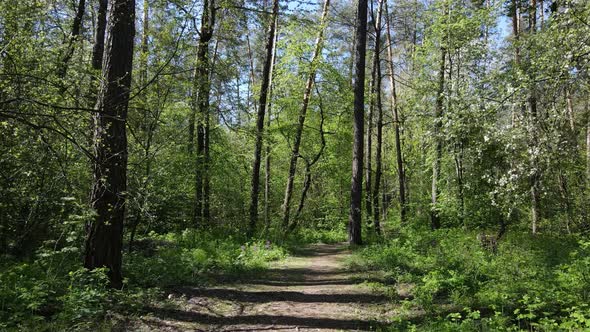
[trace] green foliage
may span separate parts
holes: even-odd
[[[162,235],[152,234],[142,241],[155,242],[155,252],[146,253],[138,252],[130,255],[126,263],[127,274],[131,284],[147,286],[168,286],[182,284],[202,284],[208,282],[206,275],[213,274],[243,275],[245,273],[258,271],[266,267],[268,262],[279,260],[286,256],[286,251],[276,244],[260,240],[251,242],[243,242],[239,237],[231,236],[226,237],[216,236],[210,233],[187,229],[179,233],[170,233]]]
[[[289,238],[289,241],[296,245],[319,243],[325,243],[327,244],[338,243],[346,241],[347,235],[343,228],[323,229],[319,229],[301,228]]]
[[[137,242],[138,251],[124,257],[124,267],[127,278],[124,289],[120,291],[110,289],[108,284],[107,269],[98,269],[91,271],[79,267],[79,252],[76,247],[65,247],[59,250],[45,250],[39,253],[36,259],[29,263],[5,262],[0,269],[0,329],[60,330],[65,329],[92,330],[103,324],[109,311],[127,312],[131,313],[141,309],[147,301],[156,301],[161,295],[161,289],[175,285],[202,285],[211,281],[207,276],[220,275],[241,277],[249,273],[261,272],[269,263],[287,257],[287,252],[281,245],[261,240],[246,242],[239,236],[224,236],[188,229],[179,233],[151,234]]]
[[[589,247],[586,241],[577,243],[574,237],[534,236],[522,234],[511,234],[500,243],[497,254],[484,248],[473,233],[445,230],[434,232],[418,231],[409,229],[401,232],[396,238],[381,244],[375,244],[358,250],[351,264],[356,267],[368,270],[382,269],[391,274],[400,283],[413,284],[411,304],[426,311],[428,317],[447,317],[443,320],[435,319],[436,323],[420,325],[421,330],[451,330],[474,331],[489,328],[504,330],[527,328],[537,328],[543,330],[588,329],[588,298],[590,266],[587,253]],[[461,312],[445,310],[456,307],[465,309]]]

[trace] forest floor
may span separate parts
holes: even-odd
[[[126,328],[137,331],[336,331],[374,331],[385,325],[395,314],[396,304],[377,287],[370,287],[374,282],[385,282],[376,276],[361,275],[346,268],[345,261],[352,254],[345,244],[319,244],[308,246],[281,262],[277,263],[264,273],[237,281],[224,281],[209,287],[178,287],[171,290],[166,303],[153,307]],[[396,296],[404,297],[404,293]]]

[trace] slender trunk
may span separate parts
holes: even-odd
[[[545,19],[544,14],[544,4],[543,0],[539,0],[540,6],[540,29],[543,30],[544,28],[544,23]]]
[[[299,113],[298,124],[293,145],[288,176],[283,204],[283,228],[286,230],[289,224],[290,210],[290,203],[292,196],[297,165],[304,126],[307,111],[312,92],[312,88],[315,80],[317,68],[320,60],[323,42],[323,38],[329,6],[329,0],[325,0],[320,23],[320,27],[317,38],[314,53],[311,61],[309,74],[307,79],[303,96],[302,106]]]
[[[255,83],[255,74],[254,63],[249,36],[247,33],[246,38],[247,44],[248,54],[250,69],[250,78],[248,82],[247,106],[247,110],[249,110],[249,107],[250,99],[253,98],[251,93],[252,89],[251,87],[253,87]],[[255,100],[253,100],[252,103],[254,107],[254,111],[257,112],[257,105]]]
[[[367,23],[367,0],[359,0],[357,10],[357,25],[355,33],[356,42],[355,59],[355,71],[353,88],[354,94],[353,140],[351,194],[351,202],[348,229],[348,237],[349,243],[358,245],[362,244],[362,184],[363,162],[363,145],[364,123],[364,96],[365,66]]]
[[[388,61],[390,76],[391,102],[391,106],[393,114],[394,124],[396,156],[398,177],[400,212],[400,219],[402,224],[405,223],[407,211],[406,202],[406,183],[401,144],[400,129],[400,121],[398,107],[397,94],[395,80],[395,76],[393,56],[393,48],[391,34],[390,17],[389,19],[388,5],[385,6],[386,14],[387,33],[388,53],[389,61]]]
[[[258,209],[260,178],[261,153],[263,140],[264,124],[267,101],[268,91],[270,83],[270,72],[275,42],[275,35],[277,23],[279,7],[279,0],[273,0],[273,5],[272,16],[269,24],[266,48],[266,54],[261,81],[261,85],[256,125],[256,137],[251,183],[251,198],[249,210],[249,223],[248,234],[250,237],[254,235],[258,218]]]
[[[575,137],[575,122],[574,117],[573,102],[569,86],[565,91],[566,97],[567,111],[570,127],[571,130],[574,137]]]
[[[520,66],[520,17],[518,1],[516,0],[512,0],[511,10],[512,18],[512,23],[513,35],[515,47],[515,52],[514,59],[516,66]]]
[[[355,57],[355,53],[357,40],[356,40],[353,35],[353,39],[351,45],[351,49],[350,51],[351,55],[349,71],[349,76],[351,84],[354,84],[354,73]],[[354,21],[354,26],[355,28],[358,24],[358,17],[355,16]],[[357,4],[357,0],[354,0],[354,4]]]
[[[375,176],[374,187],[372,195],[373,213],[373,221],[376,234],[381,234],[380,223],[380,199],[379,195],[382,172],[382,132],[383,122],[381,80],[381,60],[380,56],[381,46],[381,23],[383,4],[384,0],[379,0],[377,17],[374,28],[376,37],[375,42],[375,60],[374,64],[375,68],[375,82],[374,89],[376,94],[375,107],[377,114],[376,130],[377,130],[375,158],[375,162],[376,166],[375,171]]]
[[[65,51],[63,55],[60,63],[58,69],[58,76],[63,79],[66,75],[69,63],[74,53],[76,44],[78,42],[81,32],[82,22],[85,10],[85,0],[80,0],[77,9],[72,26],[71,34]]]
[[[140,205],[135,219],[131,226],[131,230],[128,247],[128,251],[132,253],[137,228],[142,221],[142,213],[146,208],[147,204],[146,197],[146,191],[151,172],[150,152],[152,132],[152,126],[148,124],[148,104],[146,91],[140,96],[141,106],[143,113],[143,121],[142,128],[146,128],[145,137],[145,142],[141,142],[144,154],[145,171],[142,182],[138,191],[141,200],[139,204]],[[149,51],[148,44],[149,16],[149,4],[148,0],[143,0],[143,22],[141,40],[139,74],[139,83],[142,88],[146,86],[147,82],[148,62]],[[141,136],[142,141],[144,135]]]
[[[123,285],[121,275],[123,226],[126,198],[127,148],[126,123],[131,81],[135,27],[135,0],[113,0],[109,13],[108,36],[106,44],[101,86],[96,107],[98,111],[95,116],[93,182],[91,197],[92,207],[97,213],[87,228],[84,266],[89,269],[104,267],[108,268],[108,274],[112,287],[119,288]]]
[[[536,90],[535,83],[530,87],[529,96],[530,118],[531,133],[531,144],[533,152],[531,158],[531,165],[533,173],[531,176],[531,204],[532,226],[532,233],[536,235],[539,220],[540,218],[540,180],[541,176],[539,168],[539,164],[538,155],[539,151],[538,136],[539,121],[538,116]],[[532,11],[530,15],[530,33],[533,34],[536,32],[536,0],[531,0],[531,7]],[[535,57],[531,50],[530,58]],[[534,81],[532,76],[530,81]]]
[[[265,181],[264,204],[264,215],[265,229],[269,230],[270,224],[270,196],[271,174],[271,139],[269,134],[266,140],[265,163]],[[270,72],[270,76],[267,113],[266,120],[267,118],[267,130],[270,130],[271,122],[273,83],[274,68],[276,60],[276,48],[278,41],[278,22],[274,22],[277,30],[275,34],[275,41],[273,47]],[[277,16],[276,20],[278,20]]]
[[[107,9],[108,5],[108,0],[98,0],[99,5],[98,7],[96,29],[95,38],[92,55],[92,68],[99,71],[102,67],[104,48],[105,35],[106,27]]]
[[[193,111],[196,109],[198,115],[195,122],[197,135],[197,144],[195,172],[195,193],[194,202],[193,225],[196,227],[202,226],[203,222],[206,222],[205,215],[209,213],[204,207],[205,185],[205,180],[207,172],[207,157],[208,151],[206,151],[207,128],[209,119],[210,93],[210,78],[211,64],[209,54],[209,44],[212,37],[214,28],[216,11],[215,6],[215,0],[205,0],[203,3],[203,10],[200,33],[197,52],[195,75],[193,83],[193,93],[196,93],[196,98],[194,98]]]
[[[560,166],[559,166],[558,179],[560,191],[566,214],[566,219],[565,226],[567,234],[571,234],[570,224],[571,226],[574,220],[573,211],[569,193],[568,190],[567,180]]]
[[[205,126],[204,149],[204,164],[203,193],[203,220],[208,221],[210,220],[210,202],[211,180],[211,174],[210,170],[211,164],[211,156],[210,152],[211,134],[210,136],[211,128],[211,113],[208,108],[205,117]],[[219,39],[216,39],[209,71],[209,82],[211,82],[214,70],[218,52]],[[209,93],[210,95],[210,88]]]
[[[588,100],[586,100],[585,107],[585,113],[587,118],[586,121],[586,183],[589,190],[590,190],[590,109]]]
[[[586,195],[586,202],[590,201],[590,113],[589,102],[587,99],[585,104],[586,126],[586,166],[585,173]],[[586,224],[588,221],[589,209],[588,207],[590,204],[586,203],[585,220]]]
[[[317,153],[311,161],[307,158],[304,158],[306,164],[305,173],[305,177],[299,204],[296,213],[295,217],[295,221],[289,225],[288,231],[290,232],[294,230],[297,226],[297,220],[299,220],[306,199],[307,193],[311,185],[312,177],[311,170],[314,164],[318,162],[326,146],[325,134],[324,129],[324,123],[325,121],[323,104],[319,92],[316,86],[316,91],[318,95],[321,120],[320,121],[320,129],[321,147]]]
[[[373,116],[375,105],[375,88],[376,66],[376,60],[377,52],[375,52],[372,60],[371,77],[370,85],[369,89],[370,93],[369,98],[369,108],[367,116],[366,130],[365,151],[364,155],[365,159],[365,206],[367,222],[368,226],[372,224],[372,205],[371,201],[372,185],[372,136]]]
[[[465,229],[466,228],[465,221],[465,201],[464,196],[463,163],[463,143],[460,141],[458,150],[455,154],[455,160],[456,174],[458,190],[459,212],[459,220]]]
[[[439,193],[438,182],[440,174],[442,151],[442,141],[443,139],[441,134],[442,128],[443,106],[444,96],[445,72],[446,64],[446,49],[441,46],[440,53],[441,51],[440,66],[438,76],[438,85],[435,109],[434,122],[435,157],[433,164],[433,169],[431,195],[431,207],[430,216],[432,229],[436,229],[440,228],[440,218],[438,208],[438,197]]]

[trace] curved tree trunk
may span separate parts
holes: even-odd
[[[322,50],[323,38],[330,1],[329,0],[325,0],[320,23],[321,26],[319,30],[314,52],[311,62],[309,75],[306,82],[303,98],[302,106],[299,113],[298,124],[293,145],[288,176],[283,204],[283,228],[286,230],[289,224],[290,210],[290,203],[292,196],[297,165],[297,161],[299,157],[299,152],[306,115],[310,100],[318,66]]]

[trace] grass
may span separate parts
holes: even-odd
[[[476,234],[455,229],[433,231],[404,229],[393,239],[358,248],[349,264],[354,269],[368,271],[380,271],[389,275],[400,284],[412,284],[411,299],[403,301],[399,300],[401,311],[396,323],[392,325],[391,330],[449,331],[530,330],[584,330],[590,328],[589,292],[590,260],[589,255],[590,243],[573,236],[540,235],[536,236],[519,233],[510,234],[500,243],[497,254],[485,249],[476,238]]]

